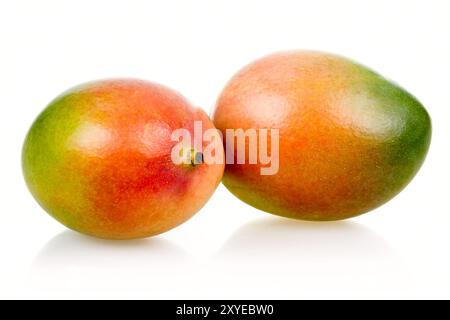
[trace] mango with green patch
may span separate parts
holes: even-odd
[[[201,121],[204,130],[215,128],[203,110],[192,107],[187,100],[177,93],[161,85],[137,80],[106,80],[83,85],[66,92],[53,101],[37,119],[28,134],[23,149],[23,170],[28,187],[41,206],[51,215],[67,227],[88,235],[109,239],[128,239],[148,237],[164,232],[177,226],[193,216],[208,200],[220,182],[224,168],[223,164],[205,164],[193,160],[191,165],[184,163],[178,166],[172,161],[171,150],[178,143],[171,138],[172,131],[183,128],[193,133],[194,121]]]
[[[251,64],[238,73],[228,84],[218,100],[213,117],[214,124],[219,130],[262,128],[279,129],[279,155],[271,155],[279,160],[279,170],[276,175],[260,175],[262,164],[227,164],[223,181],[226,187],[240,199],[257,208],[277,215],[306,220],[337,220],[357,216],[378,207],[393,198],[411,181],[423,163],[429,147],[431,136],[431,122],[428,113],[417,99],[403,89],[364,66],[342,57],[324,53],[303,51],[294,51],[270,55]],[[226,141],[228,148],[233,145]]]

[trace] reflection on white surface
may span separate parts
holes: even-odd
[[[350,221],[326,222],[308,222],[271,217],[254,221],[244,226],[235,232],[222,249],[220,254],[224,256],[231,255],[238,255],[251,259],[267,259],[269,251],[272,257],[283,257],[295,260],[300,260],[306,257],[318,259],[324,258],[328,260],[333,259],[341,260],[347,258],[355,258],[359,260],[366,258],[383,257],[392,253],[392,251],[382,238],[366,227]]]
[[[187,256],[184,251],[165,239],[157,238],[126,241],[114,241],[102,240],[88,237],[69,231],[65,231],[48,242],[38,255],[33,263],[30,280],[32,288],[36,290],[81,290],[104,291],[114,293],[114,290],[129,289],[138,290],[147,288],[150,297],[159,293],[154,291],[165,278],[176,277],[180,270],[179,266],[186,262]],[[170,284],[165,288],[170,290]]]
[[[345,297],[360,296],[376,297],[377,290],[390,288],[393,296],[399,293],[412,293],[413,287],[401,260],[383,239],[366,227],[352,222],[338,222],[324,223],[304,222],[270,217],[252,222],[242,227],[230,238],[219,252],[216,258],[222,270],[226,271],[230,284],[239,281],[248,287],[253,287],[255,292],[267,292],[267,288],[272,287],[280,298],[292,298],[293,294],[298,298],[305,297]]]
[[[364,226],[350,222],[322,223],[310,223],[270,217],[251,222],[237,230],[216,253],[209,256],[203,252],[202,258],[193,258],[167,240],[159,238],[135,241],[117,242],[92,239],[67,231],[50,240],[36,258],[32,267],[30,288],[40,294],[47,291],[52,297],[71,296],[82,292],[84,297],[97,296],[117,298],[135,297],[184,299],[235,298],[274,299],[377,297],[387,298],[414,294],[414,287],[401,260],[383,239]],[[197,248],[200,253],[203,248]]]

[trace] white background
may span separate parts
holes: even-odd
[[[0,298],[319,298],[450,298],[450,237],[449,172],[450,156],[448,138],[450,134],[450,5],[448,1],[261,1],[186,1],[125,1],[1,0],[0,5],[0,174]],[[63,91],[81,82],[110,77],[137,77],[163,83],[179,91],[209,112],[227,80],[240,68],[254,59],[275,51],[302,48],[328,51],[351,57],[398,82],[422,101],[432,116],[434,127],[432,146],[427,161],[417,177],[402,194],[386,205],[364,216],[344,222],[317,224],[291,221],[270,216],[240,202],[221,186],[203,210],[186,224],[159,237],[141,241],[111,242],[90,239],[68,231],[44,213],[29,194],[23,181],[20,163],[21,148],[26,132],[34,119],[50,100]]]

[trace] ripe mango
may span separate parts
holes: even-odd
[[[72,89],[57,97],[39,116],[30,129],[23,148],[23,171],[29,189],[39,203],[50,215],[69,228],[88,235],[109,239],[132,239],[153,236],[169,230],[188,220],[205,204],[221,181],[224,167],[223,163],[211,164],[204,163],[176,164],[172,161],[171,152],[178,143],[171,138],[172,131],[182,128],[193,134],[195,121],[200,122],[205,130],[214,129],[212,122],[202,110],[195,108],[180,94],[159,84],[134,79],[114,79],[89,83]]]
[[[373,210],[396,196],[414,177],[423,163],[430,145],[431,133],[431,122],[428,113],[416,98],[397,85],[362,65],[343,57],[325,53],[304,51],[293,51],[270,55],[250,64],[233,77],[220,95],[213,114],[213,121],[218,129],[279,129],[279,153],[271,156],[279,159],[279,171],[273,175],[261,175],[262,164],[227,164],[223,184],[240,199],[257,208],[276,215],[305,220],[338,220],[353,217]],[[225,140],[225,147],[230,148],[230,142]],[[248,143],[245,150],[250,150]]]

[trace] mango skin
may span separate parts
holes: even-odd
[[[364,66],[342,57],[324,53],[304,51],[293,51],[275,54],[261,59],[249,65],[232,78],[219,97],[213,115],[213,121],[218,129],[276,128],[280,130],[279,173],[271,176],[260,176],[261,165],[249,165],[227,164],[223,181],[224,185],[237,197],[254,207],[273,214],[297,219],[317,221],[339,220],[354,217],[377,208],[397,195],[415,176],[425,159],[431,140],[431,121],[427,112],[419,101],[403,89]]]
[[[54,100],[35,121],[28,134],[23,149],[23,172],[29,189],[38,202],[49,214],[67,227],[87,235],[108,239],[132,239],[153,236],[169,230],[188,220],[205,204],[221,181],[224,164],[175,165],[171,160],[171,149],[177,143],[170,140],[172,131],[181,128],[187,129],[193,134],[194,121],[202,121],[204,130],[214,127],[207,115],[200,109],[192,107],[186,99],[177,93],[158,84],[130,79],[119,79],[93,82],[70,90]]]

